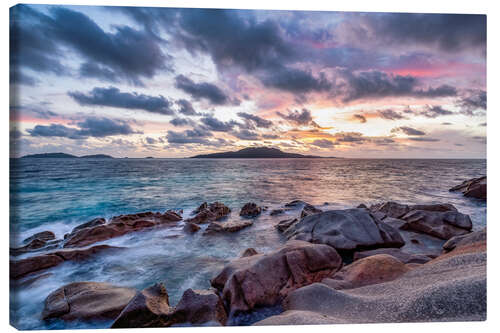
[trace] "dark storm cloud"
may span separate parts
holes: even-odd
[[[38,83],[37,79],[22,72],[18,69],[12,68],[10,70],[10,76],[9,80],[10,84],[19,84],[29,86],[34,86]]]
[[[62,65],[59,58],[62,54],[47,27],[51,22],[50,18],[26,5],[18,5],[10,9],[10,61],[11,69],[15,69],[18,71],[22,68],[27,68],[39,72],[51,73],[60,75],[67,72],[66,67]]]
[[[366,123],[367,121],[366,117],[363,115],[359,114],[355,114],[354,116],[353,114],[353,119],[354,119],[360,122],[361,123]]]
[[[334,142],[331,141],[327,139],[315,139],[311,144],[318,147],[323,148],[330,148],[334,146],[335,145]]]
[[[421,14],[399,13],[385,13],[387,14],[355,15],[352,20],[348,20],[344,33],[348,39],[354,39],[361,43],[369,45],[376,41],[377,45],[422,45],[431,47],[438,46],[442,51],[453,52],[473,48],[486,49],[486,15],[444,14]],[[373,40],[372,36],[376,36],[376,40]]]
[[[243,112],[239,112],[237,115],[241,118],[246,119],[244,120],[251,121],[256,127],[263,128],[269,128],[273,125],[272,121],[265,119],[255,115]]]
[[[107,81],[117,83],[118,79],[115,72],[105,67],[99,65],[95,63],[86,62],[81,65],[79,71],[81,77],[86,78],[93,78],[98,79],[103,81]]]
[[[331,90],[332,85],[325,77],[324,73],[320,73],[316,78],[310,71],[306,71],[298,69],[283,67],[277,70],[272,70],[261,78],[262,82],[266,87],[270,87],[289,92],[297,94],[303,94],[311,92],[319,92]]]
[[[459,99],[458,104],[461,108],[463,113],[469,115],[474,115],[474,111],[481,110],[486,110],[487,106],[487,98],[486,91],[482,90],[472,90],[467,93]]]
[[[190,129],[182,132],[168,131],[166,138],[170,144],[177,144],[181,145],[188,144],[201,144],[206,145],[211,143],[207,138],[211,137],[213,133],[202,128],[193,128],[195,129]]]
[[[436,105],[432,106],[427,106],[427,108],[426,109],[419,112],[418,111],[418,115],[421,115],[428,118],[435,118],[441,116],[452,115],[453,113],[454,112],[444,109],[442,106]]]
[[[416,136],[422,136],[426,134],[425,132],[409,127],[405,126],[400,126],[402,127],[393,128],[390,133],[394,133],[401,132],[407,135]]]
[[[58,124],[42,125],[37,125],[32,129],[27,130],[31,136],[46,137],[62,137],[72,139],[85,139],[89,137],[93,137],[100,138],[108,136],[121,135],[128,135],[138,133],[133,130],[130,125],[123,121],[104,118],[91,117],[75,124],[80,128],[73,128]]]
[[[192,125],[194,126],[196,123],[190,119],[182,118],[174,118],[169,121],[172,125],[173,125],[177,127],[179,126],[183,126]]]
[[[357,132],[344,132],[335,134],[336,142],[347,143],[353,143],[360,144],[366,141],[370,140],[362,135],[364,134]]]
[[[13,63],[41,72],[52,72],[59,75],[68,73],[60,61],[65,57],[59,45],[67,46],[82,56],[89,63],[94,63],[92,68],[85,64],[80,71],[80,75],[101,78],[107,73],[113,76],[120,76],[135,84],[142,84],[141,78],[151,78],[160,70],[169,69],[166,64],[169,57],[163,53],[160,47],[162,41],[147,31],[140,31],[124,26],[113,26],[114,33],[107,33],[85,14],[62,7],[50,7],[48,16],[25,5],[21,5],[13,8],[10,14],[16,18],[11,25],[11,34],[15,35],[11,45],[11,56]]]
[[[345,83],[338,86],[336,94],[343,96],[344,103],[360,99],[369,98],[399,97],[404,96],[420,98],[427,97],[441,97],[454,96],[458,93],[455,88],[447,85],[442,85],[438,87],[434,88],[423,89],[418,87],[418,82],[417,78],[410,76],[393,75],[378,71],[370,71],[355,73],[343,70],[339,74],[345,79]]]
[[[319,126],[313,121],[311,113],[308,109],[303,108],[301,111],[295,110],[291,111],[290,109],[287,114],[284,114],[280,112],[276,113],[282,118],[292,123],[297,125],[304,126],[311,125],[315,127]]]
[[[231,132],[232,135],[241,140],[259,140],[260,138],[259,134],[253,131],[251,131],[247,129],[239,129],[241,130]]]
[[[182,114],[188,116],[193,116],[200,115],[199,113],[195,111],[194,107],[192,105],[189,101],[184,99],[179,99],[181,100],[177,100],[176,103],[179,107],[179,109],[178,111]]]
[[[196,83],[189,78],[183,75],[178,75],[175,79],[175,86],[179,89],[183,91],[192,96],[195,100],[204,99],[208,100],[211,104],[218,105],[222,105],[227,104],[231,102],[229,98],[220,88],[213,84],[205,82],[201,83]]]
[[[289,59],[294,53],[290,45],[284,40],[278,24],[270,20],[258,21],[252,17],[240,15],[238,11],[232,10],[206,9],[187,9],[179,11],[179,30],[176,37],[191,52],[200,51],[209,54],[217,66],[221,69],[226,66],[233,65],[241,67],[250,72],[259,69],[265,69]]]
[[[225,122],[218,120],[218,119],[211,116],[207,116],[200,119],[200,121],[212,131],[223,132],[227,132],[231,131],[234,127],[238,125],[238,123],[234,121]]]
[[[163,96],[151,96],[142,94],[134,93],[121,92],[118,88],[114,87],[102,88],[96,87],[86,94],[81,92],[68,92],[68,95],[81,105],[88,106],[103,106],[128,109],[136,109],[166,115],[171,115],[175,113],[171,108],[171,102]]]
[[[405,117],[401,114],[400,113],[390,109],[386,109],[388,110],[382,110],[378,111],[378,115],[379,114],[381,118],[389,120],[395,120],[406,119],[406,117]]]

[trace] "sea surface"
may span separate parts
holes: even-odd
[[[464,180],[486,174],[486,160],[322,159],[68,159],[11,159],[10,186],[10,247],[21,245],[22,240],[35,233],[46,230],[53,231],[60,239],[74,227],[91,219],[145,211],[164,211],[168,209],[183,209],[185,218],[203,202],[221,201],[232,209],[229,219],[239,219],[239,209],[247,202],[253,202],[271,209],[277,208],[294,199],[300,199],[324,209],[352,208],[363,202],[367,205],[388,200],[412,204],[438,202],[450,202],[461,212],[470,215],[476,230],[486,226],[486,203],[475,199],[465,198],[459,193],[450,193],[448,189]],[[256,219],[254,225],[235,234],[202,236],[202,231],[190,236],[182,232],[182,225],[134,233],[99,243],[127,247],[117,252],[99,255],[86,262],[72,263],[68,262],[47,271],[50,275],[31,283],[11,285],[11,323],[21,329],[104,328],[110,325],[110,321],[65,323],[60,321],[43,322],[40,318],[44,300],[49,293],[67,283],[79,281],[101,281],[141,289],[160,281],[164,283],[169,293],[171,305],[175,305],[187,288],[202,289],[210,287],[209,280],[217,274],[227,262],[237,257],[248,247],[253,247],[259,252],[267,252],[280,246],[285,240],[273,226],[287,216],[270,217],[268,211]],[[294,217],[299,213],[291,210],[288,214]]]

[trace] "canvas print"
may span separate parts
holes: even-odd
[[[18,5],[10,8],[10,315],[11,325],[23,330],[272,325],[477,321],[486,321],[486,107],[486,15],[269,10],[252,10],[46,5]]]

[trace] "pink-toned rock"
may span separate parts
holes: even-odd
[[[66,236],[64,247],[66,248],[73,247],[82,247],[101,241],[121,236],[131,232],[139,231],[145,229],[163,225],[176,223],[182,219],[179,215],[173,212],[168,211],[164,214],[158,213],[148,212],[133,214],[115,216],[107,224],[100,224],[90,227],[79,229]]]
[[[258,254],[258,252],[253,248],[246,248],[248,249],[244,250],[240,257],[247,257],[252,256]]]
[[[207,235],[217,233],[230,233],[239,231],[243,229],[252,225],[254,223],[250,220],[241,220],[239,221],[217,222],[211,222],[208,226],[203,235]]]
[[[235,259],[223,269],[221,273],[211,280],[212,285],[222,292],[222,297],[230,309],[231,313],[250,310],[256,307],[273,305],[277,303],[291,291],[311,283],[319,281],[337,271],[342,265],[342,260],[339,254],[330,246],[299,241],[290,241],[278,250],[265,254],[256,254],[252,256]]]
[[[118,249],[118,247],[114,247],[107,245],[98,245],[85,249],[81,249],[61,250],[41,255],[31,257],[24,259],[13,261],[10,262],[10,277],[13,279],[17,279],[32,273],[36,272],[56,266],[66,261],[74,261],[85,260],[100,252],[108,250]]]
[[[96,282],[75,282],[64,286],[54,291],[46,298],[42,316],[43,319],[58,318],[68,321],[75,320],[95,320],[112,319],[116,318],[133,297],[137,293],[135,289],[114,286],[108,283]]]
[[[393,280],[410,270],[406,265],[391,255],[383,254],[378,254],[355,261],[351,264],[344,267],[330,278],[326,278],[321,282],[337,290],[344,289],[351,289],[369,285],[376,284]]]

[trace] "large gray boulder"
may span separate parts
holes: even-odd
[[[485,227],[483,230],[460,236],[456,236],[448,240],[443,246],[443,251],[448,252],[461,247],[468,246],[473,244],[482,242],[486,242],[487,238],[487,232]]]
[[[211,281],[212,286],[221,291],[223,299],[229,308],[231,314],[242,311],[248,311],[260,306],[271,306],[277,303],[290,292],[302,286],[319,281],[340,269],[342,265],[342,259],[333,247],[321,244],[313,244],[301,241],[289,241],[282,247],[275,251],[265,254],[255,254],[251,256],[239,258],[232,261]]]
[[[417,231],[428,234],[432,236],[447,240],[455,236],[459,236],[469,233],[472,228],[472,222],[469,216],[455,211],[447,211],[443,212],[439,211],[413,210],[400,218],[406,222],[402,229]]]
[[[382,222],[371,214],[367,209],[359,208],[339,210],[334,210],[322,212],[311,215],[305,217],[295,224],[286,229],[285,234],[289,239],[293,239],[329,245],[340,251],[353,251],[363,249],[383,247],[400,247],[404,245],[404,241],[398,231],[394,228]]]
[[[64,286],[54,291],[46,298],[44,308],[42,314],[42,319],[58,318],[69,321],[74,320],[97,320],[112,319],[116,318],[134,296],[136,293],[136,289],[115,286],[108,283],[96,282],[75,282]]]

